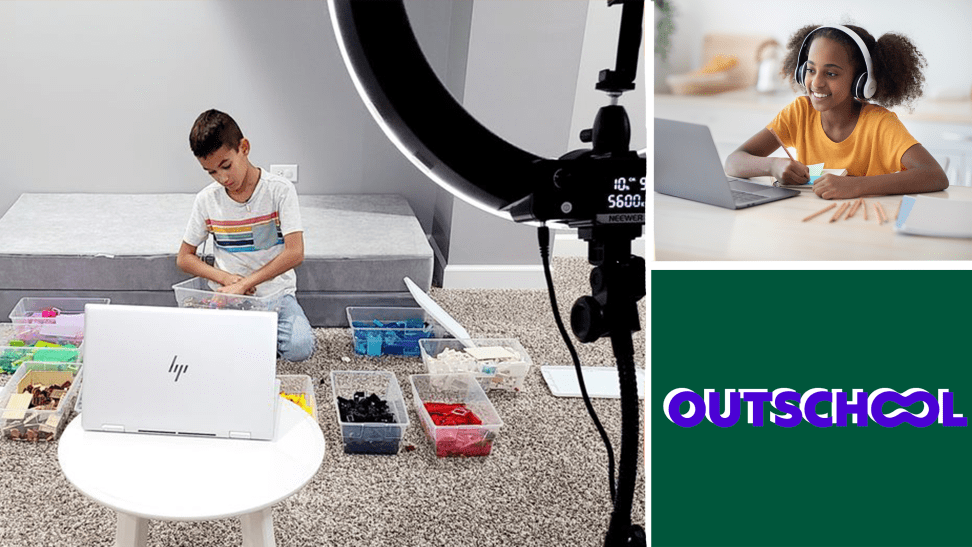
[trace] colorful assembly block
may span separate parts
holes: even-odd
[[[371,323],[362,321],[353,321],[354,333],[354,348],[356,353],[361,355],[376,356],[385,355],[420,356],[419,340],[433,337],[433,327],[422,319],[410,319],[405,321],[385,322],[375,320]]]
[[[12,440],[35,442],[53,440],[60,421],[60,416],[51,412],[57,410],[72,384],[73,373],[68,371],[60,372],[60,382],[52,384],[28,384],[22,391],[11,396],[6,409],[0,417],[0,430],[3,436]]]
[[[58,345],[68,345],[79,346],[83,339],[84,329],[84,314],[64,314],[50,315],[52,312],[46,310],[41,312],[32,312],[23,317],[18,318],[14,320],[14,328],[16,337],[30,346],[42,341]]]
[[[298,405],[310,415],[313,416],[314,414],[313,410],[306,400],[305,394],[290,394],[281,392],[280,396]]]
[[[435,444],[437,457],[444,457],[457,456],[466,457],[485,456],[490,454],[493,440],[495,436],[493,432],[483,428],[471,427],[440,427],[444,426],[472,426],[481,425],[482,421],[476,416],[474,412],[463,404],[452,404],[432,402],[427,402],[423,404],[429,413],[432,422],[437,426],[435,433]]]
[[[364,392],[356,392],[351,399],[337,397],[337,402],[341,425],[345,454],[397,454],[401,438],[401,430],[397,427],[384,427],[378,424],[395,424],[397,421],[387,402],[373,393],[366,396]]]
[[[78,360],[79,353],[77,347],[72,344],[60,345],[38,340],[27,343],[22,340],[10,340],[7,346],[0,351],[0,372],[7,374],[13,374],[24,363],[30,361],[74,363]]]
[[[254,304],[252,300],[228,297],[202,298],[198,299],[194,297],[186,297],[182,302],[182,307],[189,308],[222,309],[266,311],[266,307]]]

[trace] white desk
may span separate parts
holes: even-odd
[[[78,415],[66,428],[59,441],[58,457],[63,473],[70,483],[87,496],[117,512],[116,546],[146,546],[148,519],[197,521],[241,516],[244,547],[275,545],[271,506],[300,490],[315,474],[323,461],[325,442],[320,426],[301,408],[288,401],[280,401],[274,441],[187,438],[167,436],[84,431]]]
[[[656,260],[756,260],[761,261],[816,260],[972,260],[972,239],[936,238],[898,234],[893,230],[893,221],[878,225],[872,204],[880,202],[892,221],[902,196],[887,196],[867,198],[869,220],[865,221],[860,210],[852,219],[829,222],[836,208],[807,222],[801,220],[831,203],[840,204],[847,200],[823,200],[805,189],[799,196],[740,210],[732,210],[654,193],[654,235]],[[947,190],[923,195],[934,197],[972,201],[972,188],[951,186]]]

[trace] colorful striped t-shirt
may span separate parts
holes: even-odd
[[[244,204],[229,198],[224,187],[217,182],[213,182],[197,194],[184,237],[185,242],[199,248],[211,234],[215,243],[213,250],[217,268],[232,273],[245,276],[267,264],[284,249],[284,235],[303,231],[295,186],[288,180],[261,169],[261,175],[253,194]],[[294,270],[289,270],[275,278],[256,286],[256,296],[265,296],[281,290],[292,295],[296,289],[296,276]],[[204,251],[210,253],[210,245]]]

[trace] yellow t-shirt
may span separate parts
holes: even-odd
[[[864,176],[883,175],[905,170],[901,162],[901,157],[912,146],[919,143],[907,130],[895,114],[881,106],[864,103],[857,124],[849,137],[838,143],[833,142],[824,132],[819,112],[813,108],[808,97],[802,95],[785,107],[767,127],[776,131],[785,146],[797,148],[797,160],[807,165],[823,163],[826,169],[847,169],[849,176]]]

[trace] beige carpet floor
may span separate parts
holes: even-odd
[[[546,290],[462,290],[433,288],[430,295],[475,337],[517,337],[535,362],[521,393],[488,392],[504,423],[490,456],[478,458],[437,458],[412,406],[408,375],[427,372],[420,358],[364,357],[354,355],[349,329],[316,329],[318,347],[311,359],[301,363],[278,362],[279,374],[307,374],[314,380],[327,449],[320,470],[305,488],[272,508],[278,546],[593,546],[602,545],[611,510],[605,449],[580,399],[552,397],[538,367],[545,364],[570,365],[570,357],[554,325]],[[115,532],[114,513],[79,493],[65,479],[57,462],[57,442],[33,444],[0,439],[0,546],[112,546]],[[331,370],[393,370],[404,391],[411,423],[402,442],[416,447],[393,456],[344,455],[339,430],[327,378]],[[209,547],[242,545],[239,519],[196,522],[150,522],[148,545]],[[589,265],[581,258],[555,258],[554,273],[558,299],[565,321],[574,299],[588,293]],[[620,403],[612,399],[596,399],[593,404],[614,444],[616,456],[620,449]],[[613,366],[610,342],[604,340],[577,347],[585,366]],[[642,443],[633,521],[645,524],[645,469]],[[643,330],[634,334],[638,366],[645,367],[645,336]],[[641,432],[644,440],[644,405],[641,401]],[[8,324],[0,326],[0,336],[9,335]],[[640,304],[643,328],[646,308],[643,299]]]

